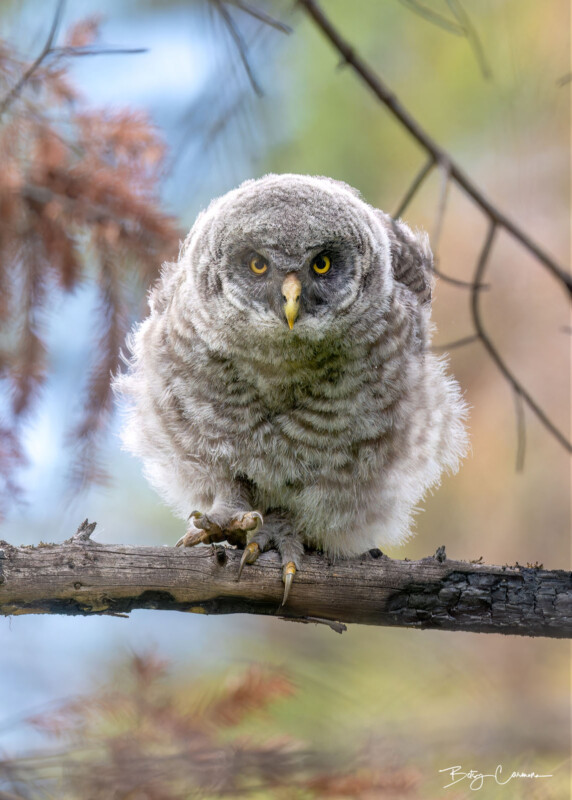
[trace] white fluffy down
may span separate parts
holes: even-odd
[[[437,485],[444,470],[456,471],[467,449],[466,410],[457,382],[447,374],[447,360],[430,353],[431,254],[425,234],[415,234],[402,222],[396,223],[361,200],[355,190],[331,179],[283,174],[249,182],[214,202],[197,220],[176,263],[167,265],[150,298],[150,315],[131,333],[128,371],[115,379],[115,388],[129,406],[122,437],[125,447],[143,460],[146,477],[176,513],[185,519],[196,507],[204,512],[253,508],[265,515],[278,509],[299,539],[332,555],[346,556],[404,541],[411,532],[412,516],[427,490]],[[314,310],[309,304],[291,332],[270,301],[251,299],[251,276],[241,273],[237,254],[248,248],[271,258],[276,270],[298,272],[305,292],[312,278],[306,265],[321,243],[342,254],[347,275]]]

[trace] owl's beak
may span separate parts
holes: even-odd
[[[296,273],[292,272],[287,274],[282,285],[282,294],[285,301],[284,308],[285,315],[291,330],[293,329],[294,323],[298,315],[300,306],[300,297],[302,289],[301,283]]]

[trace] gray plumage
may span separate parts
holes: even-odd
[[[427,490],[438,482],[444,468],[454,472],[468,445],[463,422],[466,412],[456,381],[446,373],[446,360],[430,352],[432,259],[427,237],[365,203],[351,186],[328,178],[297,175],[271,175],[245,183],[213,202],[197,219],[182,248],[178,262],[167,264],[150,297],[150,315],[131,333],[132,356],[127,373],[116,378],[115,386],[130,408],[123,434],[125,446],[143,459],[147,478],[183,519],[197,508],[190,530],[222,531],[230,541],[244,541],[248,527],[261,549],[277,547],[284,563],[299,565],[304,543],[334,556],[352,556],[370,548],[403,542],[410,532],[413,511]],[[284,279],[289,274],[301,289],[292,330],[285,316]],[[250,514],[241,525],[244,513],[255,510],[265,519],[260,530]]]

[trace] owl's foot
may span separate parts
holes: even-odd
[[[240,513],[234,516],[227,525],[223,527],[226,532],[233,532],[238,531],[248,533],[254,535],[261,529],[263,522],[263,516],[257,511],[250,511],[252,512]]]
[[[249,541],[244,550],[240,563],[237,580],[239,580],[245,565],[254,563],[258,558],[261,552],[271,549],[277,550],[281,558],[283,570],[284,593],[281,605],[286,605],[295,574],[299,570],[299,565],[304,548],[301,538],[295,534],[282,517],[274,518],[273,514],[267,516],[264,528],[249,535]]]
[[[201,543],[208,544],[220,542],[225,538],[220,526],[215,523],[207,516],[198,511],[193,511],[189,516],[190,528],[176,543],[176,547],[182,546],[187,547],[194,546]]]
[[[181,546],[190,547],[200,543],[213,544],[226,540],[231,544],[244,545],[247,532],[254,534],[259,530],[263,522],[262,516],[258,511],[244,512],[239,512],[228,519],[218,520],[198,511],[193,511],[189,517],[191,527],[177,542],[175,546]]]

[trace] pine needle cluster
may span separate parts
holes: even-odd
[[[107,685],[28,721],[51,738],[53,748],[16,758],[0,760],[0,795],[31,800],[56,797],[62,800],[187,800],[197,798],[247,797],[256,800],[275,798],[286,800],[317,800],[321,798],[352,798],[360,800],[406,800],[419,797],[419,774],[414,768],[393,766],[383,770],[363,764],[352,764],[348,754],[327,752],[283,731],[283,725],[272,720],[273,710],[293,699],[297,688],[286,673],[257,664],[211,679],[195,677],[181,686],[168,677],[167,664],[151,654],[134,655],[121,676],[116,677],[113,688]]]
[[[21,439],[23,424],[37,406],[48,369],[47,328],[50,313],[62,294],[71,293],[88,280],[96,285],[99,299],[96,318],[85,322],[94,332],[92,354],[84,376],[77,376],[82,414],[69,436],[75,449],[74,474],[77,484],[103,479],[96,457],[97,444],[107,424],[112,405],[110,375],[117,370],[120,350],[128,327],[134,284],[146,288],[156,275],[162,260],[176,252],[180,235],[173,218],[162,212],[159,188],[165,169],[165,148],[159,134],[145,113],[90,107],[69,76],[71,59],[80,55],[96,55],[100,19],[90,17],[70,29],[62,46],[53,46],[53,33],[41,56],[27,63],[7,41],[0,41],[0,281],[0,388],[2,395],[0,430],[0,497],[5,499],[18,493],[14,475],[24,460]]]

